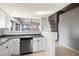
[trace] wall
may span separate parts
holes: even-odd
[[[5,21],[6,23],[5,18],[5,14],[0,8],[0,28],[4,28],[5,26]]]
[[[6,22],[10,19],[7,19],[6,16],[7,15],[1,8],[0,10],[0,34],[1,36],[4,32],[5,28],[7,28],[9,25],[6,24],[10,24]]]
[[[79,42],[79,7],[77,8],[76,8],[72,10],[60,15],[59,18],[60,18],[59,21],[59,42],[68,47],[72,48],[76,50],[79,50],[79,46],[78,48]]]
[[[6,32],[3,32],[7,29],[6,33],[9,29],[11,24],[10,25],[11,16],[7,14],[4,10],[0,9],[0,35],[4,34]]]

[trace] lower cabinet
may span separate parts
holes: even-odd
[[[0,56],[15,56],[20,55],[20,39],[12,39],[8,41],[4,44],[2,45],[0,45]],[[45,43],[45,38],[43,37],[34,37],[32,41],[33,46],[32,44],[33,49],[32,47],[33,52],[41,51],[45,49],[44,46],[45,48],[44,44],[45,45],[44,41]],[[6,40],[8,39],[7,37]],[[4,40],[4,39],[3,38],[3,40]],[[28,49],[28,48],[27,47],[27,49]]]
[[[38,49],[39,51],[44,50],[45,50],[45,45],[44,47],[45,43],[45,38],[43,37],[39,37],[38,46],[39,46]]]
[[[11,50],[12,50],[11,53],[12,51],[11,55],[15,56],[20,55],[20,39],[12,39],[12,43],[11,47],[12,45]]]
[[[33,52],[37,51],[38,48],[36,47],[38,46],[37,41],[38,39],[37,38],[33,38]]]
[[[44,41],[46,39],[43,37],[34,37],[33,40],[33,52],[40,51],[44,50],[44,45],[45,45]]]
[[[0,56],[8,56],[15,55],[13,56],[18,55],[20,54],[19,50],[20,52],[19,48],[20,50],[20,43],[19,45],[20,39],[12,39],[6,42],[2,45],[0,45]],[[6,39],[7,39],[7,38],[6,37]]]
[[[6,56],[11,55],[11,49],[10,51],[8,44],[10,43],[8,42],[0,46],[0,56]]]

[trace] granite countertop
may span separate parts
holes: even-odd
[[[13,38],[11,39],[16,38],[28,38],[39,37],[44,37],[40,34],[19,34],[17,35],[4,35],[0,36],[0,38]]]
[[[40,34],[13,34],[9,35],[11,34],[6,35],[8,34],[4,34],[0,36],[0,45],[2,45],[9,41],[9,40],[14,39],[27,38],[25,39],[29,38],[40,37],[44,37]],[[7,39],[6,40],[6,38],[7,38]]]

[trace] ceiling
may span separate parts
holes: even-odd
[[[9,14],[13,17],[32,17],[36,18],[48,16],[63,8],[68,5],[70,4],[68,3],[0,3],[0,8],[7,12]]]

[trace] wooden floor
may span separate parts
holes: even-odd
[[[64,47],[57,43],[59,42],[56,42],[56,43],[56,48],[55,53],[56,51],[56,56],[79,56],[79,53],[72,50]]]
[[[78,53],[74,51],[64,47],[59,44],[58,43],[56,40],[55,46],[55,50],[56,54],[55,52],[56,56],[79,56],[79,53]],[[47,53],[44,51],[38,51],[40,52],[35,52],[31,54],[22,55],[25,56],[47,56]]]
[[[31,54],[22,55],[25,56],[47,56],[47,53],[44,51],[38,51],[40,52],[35,52]]]

